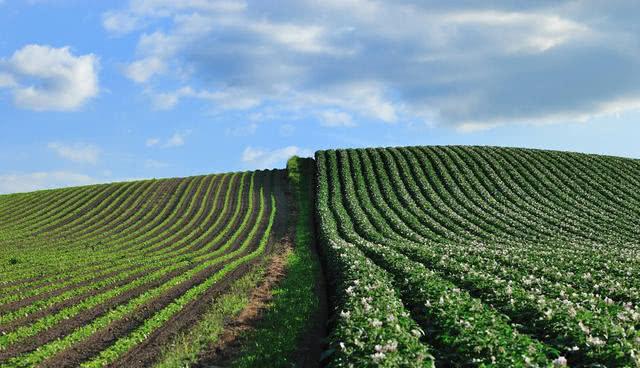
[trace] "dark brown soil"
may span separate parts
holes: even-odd
[[[44,362],[42,366],[47,367],[66,367],[75,366],[97,354],[121,337],[132,331],[155,313],[163,308],[192,287],[199,284],[221,269],[225,265],[216,265],[202,271],[189,280],[171,289],[166,293],[140,307],[126,318],[117,321],[88,338]],[[212,288],[216,292],[221,292],[230,284],[226,276]],[[250,230],[246,229],[231,251],[237,247],[248,234]],[[242,271],[237,277],[246,272],[249,266],[243,265],[238,267]],[[148,349],[144,349],[144,354],[150,354],[154,351],[152,345]],[[253,212],[250,224],[254,222],[257,212]],[[155,334],[163,335],[162,330],[166,330],[166,325]],[[257,246],[256,242],[246,253],[252,251]],[[188,311],[184,318],[190,320]],[[262,227],[266,226],[266,215]],[[238,254],[234,259],[243,256]],[[235,271],[233,275],[240,271]],[[199,304],[194,302],[194,306]]]
[[[111,284],[99,289],[91,290],[77,296],[65,300],[48,307],[22,317],[5,324],[0,324],[0,334],[13,330],[20,326],[32,323],[38,319],[48,315],[54,314],[68,307],[75,305],[88,298],[93,296],[127,284],[146,274],[152,273],[160,269],[160,267],[155,267],[146,271],[137,273],[130,276],[115,283]],[[59,295],[63,291],[70,290],[86,284],[91,284],[116,275],[121,272],[125,272],[137,266],[133,266],[125,270],[112,272],[102,277],[91,280],[81,285],[77,284],[61,289],[59,293],[56,291],[55,295]],[[20,302],[28,300],[28,298],[20,301]],[[32,304],[27,302],[25,305]]]
[[[225,367],[242,352],[243,342],[241,338],[245,332],[252,330],[257,326],[267,307],[269,302],[273,298],[272,290],[285,275],[285,268],[286,258],[291,251],[291,240],[286,238],[280,240],[278,245],[279,251],[271,257],[269,264],[265,273],[265,277],[258,286],[257,288],[252,291],[249,302],[236,319],[230,322],[224,326],[224,331],[218,339],[216,344],[200,354],[198,358],[198,363],[190,366],[194,368],[202,368],[216,366]]]
[[[19,354],[34,350],[39,346],[62,336],[96,318],[107,312],[112,308],[127,301],[143,293],[149,289],[158,286],[172,278],[196,266],[197,264],[176,270],[149,284],[143,285],[105,302],[101,305],[81,313],[71,319],[66,320],[55,326],[33,337],[28,340],[10,347],[4,351],[0,351],[0,361]],[[241,212],[246,211],[246,206],[248,206],[248,196],[243,196],[242,207]],[[229,234],[219,241],[222,243],[226,242],[231,235]],[[242,234],[239,240],[238,244],[246,234]],[[239,226],[239,219],[235,224]],[[257,214],[253,214],[253,220]]]
[[[242,269],[225,278],[225,289],[217,288],[212,288],[200,299],[191,303],[169,321],[160,329],[156,331],[146,340],[113,364],[110,367],[147,367],[157,360],[164,346],[174,339],[181,332],[192,326],[198,322],[202,315],[210,305],[211,300],[222,293],[232,282],[238,279],[262,259],[262,257],[243,265]],[[276,231],[280,226],[282,218],[277,216],[276,223],[272,231]],[[265,198],[269,198],[270,191],[266,189],[270,186],[267,182],[264,187],[265,189]],[[272,246],[272,241],[270,241],[264,254],[270,254]],[[266,227],[268,219],[265,215],[261,224],[262,228]],[[267,210],[271,207],[269,202],[265,201]],[[282,212],[282,208],[278,208],[276,212],[277,215]],[[258,236],[255,241],[256,247],[259,242]],[[278,205],[283,202],[277,201]],[[279,191],[277,187],[273,190]],[[260,230],[257,234],[261,234]]]
[[[289,209],[279,212],[286,217],[281,222],[278,239],[278,252],[272,257],[264,279],[252,293],[249,303],[236,319],[225,325],[224,331],[215,345],[200,354],[198,363],[191,367],[202,368],[225,367],[232,363],[241,353],[245,342],[242,338],[246,332],[256,328],[259,324],[273,296],[272,291],[285,275],[285,268],[286,258],[293,248],[297,215],[297,209],[293,206],[292,195],[288,189],[287,192],[280,192],[278,200],[279,204],[286,197],[286,201],[281,203],[289,203]],[[299,348],[292,357],[296,367],[314,368],[320,366],[320,356],[325,347],[327,312],[326,287],[323,273],[321,269],[315,287],[315,291],[320,303],[318,312],[312,317],[309,329],[302,334],[302,339],[299,344]],[[317,244],[313,243],[311,250],[315,261],[320,264],[317,249]],[[282,188],[290,188],[285,182],[286,171],[282,171],[282,182],[278,184]],[[313,216],[310,220],[311,229],[315,229]]]

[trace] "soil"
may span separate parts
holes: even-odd
[[[18,280],[12,284],[16,285],[20,284],[35,283],[32,285],[26,285],[20,290],[29,290],[43,287],[51,284],[53,281],[47,281],[44,283],[37,283],[36,281],[44,279],[41,275],[37,277],[33,277],[26,279]],[[180,182],[176,179],[170,179],[162,182],[162,186],[158,191],[167,191],[174,190],[174,188]],[[53,242],[57,239],[67,238],[63,234],[55,237],[51,237],[49,240]],[[96,262],[85,265],[85,267],[90,267],[101,263]],[[135,229],[131,228],[127,229],[127,233],[135,232]],[[142,222],[140,226],[144,225]]]
[[[143,293],[149,289],[157,286],[197,265],[191,265],[174,271],[149,284],[142,285],[113,298],[98,306],[89,310],[84,311],[70,319],[64,321],[53,327],[18,344],[16,344],[3,351],[0,351],[0,361],[14,356],[34,350],[39,346],[54,340],[67,334],[73,330],[106,313],[112,308],[129,300]],[[248,196],[243,196],[241,204],[242,206],[241,212],[245,210],[248,205]],[[219,241],[223,244],[231,235],[229,234]],[[240,240],[247,234],[242,234]],[[236,225],[240,224],[237,220]]]
[[[0,305],[0,312],[4,313],[15,310],[24,306],[31,304],[36,301],[57,296],[69,290],[87,285],[89,285],[115,275],[116,273],[128,271],[136,267],[135,265],[122,270],[111,272],[107,274],[77,283],[65,286],[65,287],[29,297],[15,302]],[[100,272],[103,268],[93,271],[96,273]],[[95,291],[86,295],[89,296],[94,295]],[[4,326],[0,326],[0,332],[4,330]],[[50,282],[40,286],[42,287],[51,284]],[[110,264],[108,267],[114,266],[114,264]],[[27,290],[30,288],[25,288],[23,290]],[[91,267],[90,263],[87,267]]]
[[[118,320],[70,348],[65,350],[43,363],[41,367],[69,367],[76,366],[82,362],[96,355],[121,337],[129,333],[139,326],[147,319],[194,286],[199,284],[222,268],[225,264],[220,264],[208,268],[200,272],[195,276],[151,301],[147,302],[125,318]],[[217,283],[207,292],[215,295],[225,291],[234,278],[238,278],[248,270],[249,264],[243,264]],[[180,321],[182,317],[188,321],[197,319],[197,305],[204,303],[201,297],[197,302],[190,303],[190,308],[186,308],[184,313],[178,313],[173,319]],[[145,355],[157,356],[162,344],[151,345],[150,341],[158,340],[151,337],[145,341],[148,348],[142,349]],[[154,331],[153,335],[164,336],[165,330],[175,334],[174,328],[169,328],[172,323],[168,323],[158,330]],[[234,250],[248,234],[249,230],[247,228],[230,251]],[[144,360],[135,358],[131,360],[131,351],[122,358],[128,361]],[[251,252],[258,244],[254,244],[247,252]],[[242,256],[238,255],[232,259],[228,260],[227,263]],[[261,226],[266,226],[266,215]],[[257,212],[251,215],[254,222]],[[191,316],[191,310],[196,310],[195,314]]]
[[[286,274],[286,260],[293,248],[294,244],[297,210],[293,204],[291,191],[287,189],[287,193],[281,192],[279,196],[286,196],[286,203],[290,204],[287,213],[288,221],[282,221],[281,234],[278,238],[278,251],[271,258],[265,274],[266,276],[252,293],[248,304],[236,319],[225,325],[223,332],[215,344],[201,354],[197,364],[191,366],[195,368],[212,368],[228,366],[242,351],[244,342],[241,337],[248,331],[257,328],[273,296],[273,290]],[[320,357],[325,346],[327,312],[326,289],[324,274],[320,269],[320,275],[316,279],[315,292],[319,302],[319,308],[316,314],[312,317],[309,329],[303,333],[298,349],[292,357],[296,367],[313,368],[320,366]],[[315,241],[311,248],[313,259],[320,264]],[[287,183],[281,181],[280,186],[284,188],[290,188]],[[312,229],[316,229],[312,215],[310,219]],[[286,181],[286,171],[282,171],[282,181]]]
[[[204,296],[188,304],[184,309],[163,325],[163,327],[153,332],[143,343],[139,344],[117,361],[112,364],[111,367],[147,367],[157,360],[161,353],[163,348],[181,332],[194,325],[198,322],[201,316],[209,307],[212,300],[226,291],[231,284],[249,271],[256,263],[260,262],[261,257],[253,261],[244,264],[224,278],[224,283],[220,282],[206,292]],[[265,198],[268,198],[271,185],[267,182],[263,187],[265,190]],[[265,215],[261,223],[261,228],[266,227],[269,218]],[[271,250],[271,242],[269,242],[264,254],[268,254]],[[271,209],[270,202],[265,201],[266,209]],[[258,245],[260,237],[256,237],[254,247]],[[263,179],[257,176],[256,179],[256,185]],[[258,193],[256,190],[256,200]],[[259,230],[257,234],[262,233]]]

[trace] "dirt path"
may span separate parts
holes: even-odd
[[[201,368],[226,367],[241,354],[245,342],[241,337],[251,330],[256,328],[263,317],[273,296],[273,291],[281,280],[286,276],[286,260],[295,245],[295,230],[298,213],[293,196],[286,181],[286,171],[283,171],[282,187],[288,188],[286,192],[281,193],[290,205],[287,213],[288,221],[281,223],[285,226],[280,230],[281,234],[277,243],[278,249],[271,258],[263,280],[252,293],[248,304],[236,319],[225,326],[224,330],[217,343],[199,356],[199,362],[191,367]],[[314,217],[310,215],[309,222],[310,228],[314,230],[313,242],[310,246],[313,259],[319,266],[319,272],[314,289],[316,295],[319,301],[319,308],[311,318],[310,326],[303,334],[297,349],[293,354],[292,359],[296,367],[313,368],[321,366],[320,357],[325,348],[324,340],[326,335],[327,309],[326,286],[316,242]],[[308,195],[313,198],[313,186],[310,186]]]

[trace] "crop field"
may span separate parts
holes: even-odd
[[[513,367],[536,366],[585,366],[640,367],[640,161],[603,156],[522,149],[450,146],[373,149],[328,150],[316,152],[317,180],[317,217],[330,286],[333,316],[329,338],[332,366],[492,366]]]
[[[0,196],[0,367],[379,367],[640,367],[640,160],[584,154],[512,148],[455,146],[318,150],[315,159],[291,157],[285,170],[269,170],[95,185]]]
[[[177,331],[193,324],[209,305],[209,301],[224,293],[232,283],[241,278],[272,249],[272,236],[286,218],[287,202],[284,190],[286,178],[284,169],[109,184],[0,196],[0,362],[0,366],[15,367],[117,366],[122,367],[150,366],[158,357],[162,347],[171,341]]]

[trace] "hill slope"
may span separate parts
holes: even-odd
[[[283,170],[274,170],[109,184],[4,196],[0,198],[0,366],[31,366],[36,364],[55,367],[85,365],[145,366],[157,358],[159,347],[170,339],[176,331],[192,322],[207,306],[212,297],[220,294],[272,248],[269,240],[275,228],[282,228],[288,211],[284,193],[286,174]]]
[[[508,367],[532,365],[584,365],[599,363],[609,366],[640,366],[640,282],[640,261],[638,243],[640,239],[640,161],[601,156],[534,150],[451,146],[317,151],[317,210],[322,243],[335,294],[333,300],[335,319],[330,337],[333,366],[428,366],[433,364],[459,366],[486,364]]]

